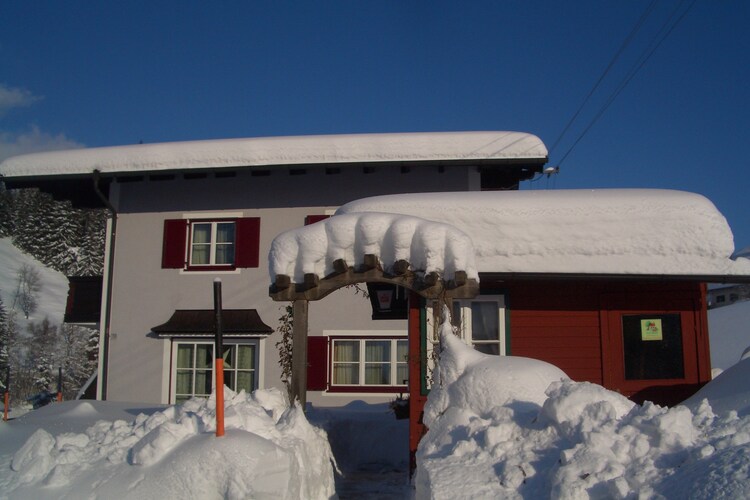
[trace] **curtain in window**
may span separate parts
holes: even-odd
[[[397,364],[397,379],[395,382],[396,385],[404,385],[408,384],[408,341],[397,341],[397,356],[396,360]]]
[[[216,257],[215,264],[221,264],[230,265],[234,263],[235,223],[218,223],[217,226],[216,249]]]
[[[192,229],[192,242],[191,265],[205,265],[210,264],[211,230],[211,224],[193,224]]]
[[[359,341],[334,341],[333,384],[359,384]]]
[[[365,341],[365,384],[370,385],[385,385],[390,384],[390,350],[391,342],[389,341]]]

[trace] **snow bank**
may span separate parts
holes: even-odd
[[[417,498],[445,499],[494,498],[550,498],[569,499],[592,498],[747,498],[750,494],[750,416],[739,417],[735,410],[717,417],[706,400],[698,402],[691,411],[686,405],[668,409],[648,403],[639,407],[622,396],[594,384],[573,382],[545,363],[519,362],[514,369],[513,384],[499,375],[510,358],[488,356],[473,351],[443,332],[441,337],[444,349],[438,366],[439,382],[430,394],[425,412],[425,421],[429,428],[417,451],[418,468],[415,482]],[[747,373],[731,373],[725,384],[736,389],[743,386]],[[461,382],[467,377],[474,378],[471,397]],[[540,387],[545,379],[551,383],[544,393]]]
[[[43,429],[38,429],[12,457],[11,468],[13,473],[4,491],[12,498],[85,498],[93,496],[113,498],[272,498],[276,499],[327,498],[334,494],[332,456],[325,432],[310,425],[299,407],[287,409],[284,394],[276,390],[256,391],[251,397],[243,392],[236,394],[226,389],[225,425],[227,430],[223,438],[215,438],[215,399],[193,399],[180,406],[172,406],[148,416],[142,413],[133,421],[100,421],[82,433],[64,433],[54,436]]]
[[[38,306],[35,312],[26,320],[22,311],[17,307],[17,314],[16,319],[22,331],[26,331],[29,321],[40,322],[46,317],[54,324],[62,323],[67,299],[68,287],[68,280],[63,274],[47,267],[29,255],[22,252],[12,244],[11,238],[0,238],[0,288],[0,292],[6,311],[11,311],[13,303],[13,295],[17,287],[17,271],[26,264],[39,273],[41,288],[38,295]]]
[[[474,262],[474,251],[470,238],[460,230],[449,225],[404,215],[372,213],[336,216],[307,226],[282,233],[273,240],[269,254],[269,266],[272,283],[277,275],[289,275],[296,284],[302,282],[306,273],[313,273],[322,278],[334,272],[333,262],[343,258],[349,265],[360,266],[366,253],[378,256],[386,272],[400,259],[410,262],[412,271],[425,273],[436,272],[447,279],[452,279],[456,270],[466,271],[469,278],[479,279]]]
[[[750,346],[750,301],[741,301],[733,304],[708,310],[708,317],[710,337],[711,365],[713,369],[725,370],[739,361],[741,355],[746,347]]]
[[[624,189],[598,190],[510,191],[494,192],[432,193],[380,196],[350,202],[339,209],[336,214],[372,212],[410,215],[453,225],[470,236],[474,244],[477,269],[481,272],[576,273],[720,275],[750,275],[750,259],[729,259],[734,250],[733,236],[726,220],[710,201],[697,194],[668,190]]]
[[[166,170],[177,169],[314,164],[350,164],[362,162],[381,162],[510,159],[546,159],[547,151],[541,140],[534,135],[518,132],[491,131],[487,132],[462,132],[338,135],[257,138],[193,141],[108,147],[35,153],[8,158],[0,164],[0,175],[12,177],[90,174],[95,169],[105,173]]]

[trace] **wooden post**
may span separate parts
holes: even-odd
[[[10,381],[10,366],[6,366],[5,383],[5,388],[3,400],[4,408],[3,417],[3,421],[8,421],[9,403]]]
[[[293,302],[293,337],[292,360],[292,403],[298,399],[304,411],[306,404],[307,376],[307,367],[308,363],[307,356],[308,314],[308,300],[297,300]]]
[[[62,367],[59,367],[58,370],[57,394],[57,401],[60,402],[63,400],[62,389]]]
[[[215,374],[216,430],[216,436],[219,437],[223,436],[225,432],[224,425],[224,390],[223,350],[222,327],[222,297],[221,282],[219,278],[214,279],[214,302],[215,324],[215,344],[214,348],[215,356]]]
[[[416,467],[416,452],[421,439],[427,431],[427,427],[423,423],[424,408],[427,399],[426,390],[422,385],[423,365],[427,365],[426,354],[423,350],[422,341],[422,320],[421,316],[423,309],[422,298],[415,291],[410,291],[409,295],[408,324],[408,341],[409,397],[409,451],[410,477],[414,474]]]

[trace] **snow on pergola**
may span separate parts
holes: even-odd
[[[477,279],[478,275],[474,263],[474,252],[471,240],[465,233],[447,224],[404,215],[380,213],[364,213],[360,214],[348,214],[327,219],[314,224],[282,233],[274,239],[269,255],[270,270],[272,282],[279,275],[289,275],[294,283],[302,283],[305,275],[312,273],[321,279],[335,272],[334,263],[340,259],[357,267],[364,265],[365,255],[376,255],[386,273],[395,273],[394,266],[401,261],[410,262],[412,271],[424,274],[437,273],[447,279],[453,279],[456,271],[465,271],[469,279]]]
[[[9,158],[0,163],[0,175],[10,178],[89,174],[95,170],[106,174],[176,170],[223,168],[250,166],[279,166],[325,164],[354,165],[363,163],[467,161],[476,164],[518,160],[546,160],[547,149],[539,138],[529,133],[503,131],[463,132],[327,135],[207,140],[92,148],[34,153]]]
[[[478,272],[540,274],[669,275],[715,277],[750,276],[750,260],[744,258],[730,259],[734,249],[733,236],[725,218],[710,201],[701,195],[679,191],[647,189],[604,189],[596,190],[511,191],[409,194],[371,197],[351,202],[340,208],[334,217],[372,212],[411,215],[461,228],[472,240]]]

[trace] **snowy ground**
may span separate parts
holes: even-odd
[[[0,495],[4,498],[331,498],[335,493],[330,451],[337,457],[342,476],[336,480],[335,489],[342,498],[556,498],[750,498],[750,375],[750,358],[729,368],[684,405],[669,410],[648,403],[641,407],[595,384],[571,382],[557,368],[535,360],[491,357],[477,352],[446,334],[439,383],[430,394],[425,419],[430,428],[418,451],[418,471],[412,488],[406,482],[406,421],[398,421],[383,407],[354,403],[342,409],[311,408],[307,413],[312,427],[299,409],[284,411],[283,397],[276,391],[258,391],[251,397],[241,394],[228,398],[227,437],[213,438],[213,400],[188,402],[182,407],[156,407],[94,402],[57,403],[0,425]]]
[[[16,319],[22,332],[26,331],[28,323],[32,321],[40,323],[46,316],[52,324],[60,324],[63,319],[68,290],[68,280],[64,275],[47,267],[32,257],[18,250],[12,243],[10,238],[0,238],[0,292],[6,311],[11,312],[14,294],[17,286],[17,272],[24,265],[28,265],[40,274],[41,289],[38,296],[38,309],[26,320],[22,312],[17,308]]]

